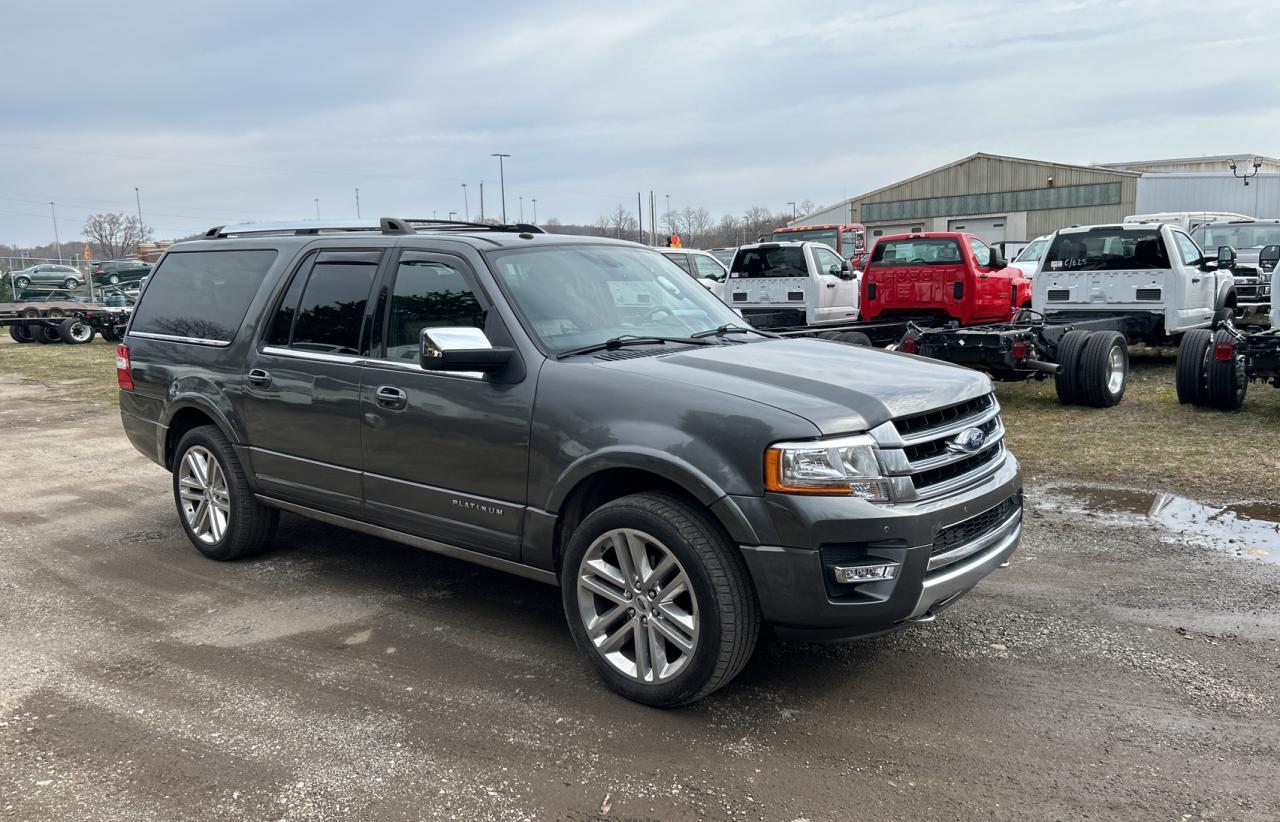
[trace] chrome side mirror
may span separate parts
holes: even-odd
[[[420,365],[424,370],[445,371],[473,371],[486,372],[500,370],[512,357],[514,349],[493,346],[481,329],[470,327],[439,327],[422,329],[420,337]]]

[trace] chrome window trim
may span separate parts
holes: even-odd
[[[128,336],[143,338],[215,347],[225,347],[231,345],[231,341],[216,340],[150,332],[142,332],[129,330]]]
[[[261,349],[261,353],[277,356],[322,362],[358,365],[364,364],[366,358],[356,356],[328,354],[297,349],[267,346]]]
[[[379,358],[368,358],[363,362],[367,366],[373,368],[380,368],[446,377],[453,377],[474,380],[482,380],[486,374],[482,372],[460,372],[423,369],[420,364]]]

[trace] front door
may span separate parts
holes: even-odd
[[[846,278],[830,273],[833,269],[838,271],[842,269],[844,262],[839,254],[821,245],[812,246],[817,274],[817,298],[816,321],[820,323],[833,323],[854,321],[857,317],[858,301],[860,297],[857,282],[852,277]]]
[[[1180,260],[1181,265],[1175,265],[1173,274],[1182,284],[1185,297],[1175,313],[1176,326],[1165,329],[1171,333],[1204,325],[1211,321],[1214,313],[1217,285],[1217,277],[1215,272],[1203,270],[1204,255],[1196,243],[1186,234],[1179,230],[1169,229],[1177,249],[1177,255],[1173,259]]]
[[[509,344],[509,334],[485,293],[479,288],[472,267],[461,257],[406,247],[388,270],[387,300],[378,310],[381,320],[362,385],[361,402],[367,516],[380,524],[450,544],[517,559],[527,490],[530,426],[536,379],[522,375],[522,364],[514,363],[495,375],[425,371],[419,366],[420,333],[423,328],[469,326],[482,328],[494,345]]]
[[[383,251],[377,250],[344,251],[326,250],[309,254],[298,267],[272,315],[271,322],[242,375],[243,389],[239,403],[250,446],[250,460],[263,492],[338,513],[359,514],[362,509],[360,427],[360,392],[367,302]]]

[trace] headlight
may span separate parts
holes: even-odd
[[[874,441],[865,434],[829,440],[774,444],[765,453],[765,486],[767,491],[792,494],[853,496],[876,502],[889,502],[891,498],[889,482],[883,476]]]
[[[1258,290],[1259,296],[1263,297],[1270,296],[1271,292],[1271,286],[1268,284],[1260,284]]]

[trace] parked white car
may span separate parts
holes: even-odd
[[[1044,235],[1036,238],[1024,247],[1010,262],[1011,267],[1017,268],[1027,279],[1033,279],[1039,263],[1053,235]]]
[[[860,303],[860,283],[856,272],[830,246],[815,242],[764,242],[740,247],[734,257],[726,287],[729,305],[741,311],[744,317],[759,327],[775,327],[832,325],[852,322],[858,318]]]
[[[1152,343],[1165,342],[1195,328],[1212,328],[1217,321],[1229,317],[1236,300],[1230,268],[1235,258],[1234,250],[1225,246],[1213,257],[1207,257],[1191,237],[1178,226],[1167,223],[1069,227],[1054,233],[1032,285],[1033,305],[1053,323],[1079,322],[1091,319],[1122,318],[1126,338]]]
[[[728,270],[713,254],[701,250],[678,248],[664,248],[659,251],[693,276],[702,285],[724,302],[724,284],[728,276]]]

